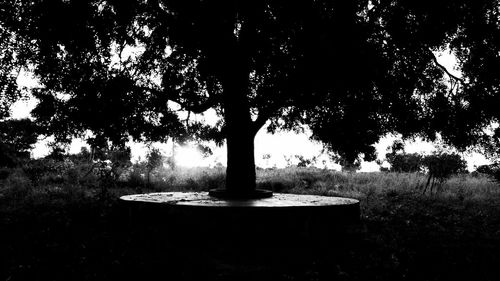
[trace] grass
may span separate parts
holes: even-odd
[[[222,266],[204,265],[203,260],[198,263],[193,262],[193,257],[174,257],[144,245],[156,245],[160,242],[145,232],[139,242],[128,234],[126,217],[119,205],[117,198],[122,195],[143,192],[182,190],[204,190],[224,186],[224,172],[220,169],[182,169],[172,173],[157,174],[149,186],[140,181],[138,187],[124,181],[105,191],[97,186],[63,182],[34,185],[18,170],[0,183],[0,280],[109,280],[134,278],[146,281],[154,269],[169,270],[166,280],[213,278],[220,280],[327,280],[332,277],[341,280],[500,280],[500,187],[486,177],[463,175],[451,177],[438,193],[424,194],[416,187],[425,183],[425,176],[417,174],[375,173],[347,173],[318,169],[293,168],[257,171],[257,186],[280,192],[352,197],[361,200],[364,235],[342,260],[325,268],[313,263],[296,269],[285,270],[268,268],[258,274],[240,267],[235,269]],[[167,266],[158,262],[159,256]],[[197,270],[191,270],[194,263]]]

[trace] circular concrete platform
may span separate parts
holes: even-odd
[[[225,244],[235,246],[249,247],[282,244],[286,246],[290,243],[299,244],[303,242],[309,245],[317,244],[323,246],[334,241],[338,244],[338,238],[348,236],[351,230],[359,225],[360,215],[359,200],[345,198],[308,195],[284,194],[277,193],[272,197],[263,199],[237,200],[222,199],[210,196],[207,192],[166,192],[160,193],[139,194],[124,196],[120,198],[124,206],[128,211],[131,224],[134,228],[143,230],[149,233],[157,233],[162,237],[171,241],[190,241],[203,239],[217,245]]]
[[[187,261],[196,268],[205,267],[212,268],[216,267],[235,268],[239,271],[254,267],[260,270],[264,266],[274,270],[278,268],[298,268],[306,264],[313,264],[320,260],[343,260],[342,255],[348,253],[353,244],[359,242],[360,226],[360,208],[358,200],[346,198],[275,193],[271,198],[245,200],[223,199],[210,196],[207,192],[167,192],[163,193],[138,194],[120,197],[123,208],[127,210],[132,238],[131,243],[140,243],[145,258],[152,257],[168,257],[181,261]]]
[[[151,203],[184,206],[211,208],[219,207],[230,208],[246,208],[250,209],[265,208],[304,208],[325,207],[338,209],[353,208],[359,207],[359,201],[354,199],[347,198],[322,196],[275,193],[272,197],[259,199],[251,199],[247,200],[237,199],[223,199],[211,196],[206,192],[165,192],[161,193],[155,193],[141,194],[122,196],[121,200],[132,202]]]

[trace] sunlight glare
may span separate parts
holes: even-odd
[[[205,161],[201,153],[196,147],[188,146],[181,146],[177,148],[176,147],[175,156],[175,161],[178,166],[187,167],[196,167],[203,166]]]

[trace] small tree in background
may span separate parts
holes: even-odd
[[[386,160],[390,165],[389,171],[394,172],[402,172],[409,173],[418,172],[422,170],[422,162],[423,156],[417,153],[406,153],[405,149],[404,144],[401,140],[395,140],[392,145],[387,148],[391,151],[386,154]]]
[[[423,156],[417,153],[406,154],[405,152],[401,154],[386,154],[386,159],[391,166],[390,169],[391,172],[397,172],[402,173],[400,172],[408,173],[421,172]]]
[[[500,164],[499,162],[495,162],[495,163],[487,165],[482,165],[478,167],[477,167],[475,172],[483,174],[488,176],[492,178],[495,182],[500,183]]]
[[[357,171],[361,168],[361,160],[357,159],[353,162],[348,160],[340,159],[342,160],[338,161],[339,165],[341,165],[341,171],[344,172],[353,173]]]
[[[433,154],[423,157],[422,164],[427,171],[428,178],[426,184],[423,189],[423,193],[426,192],[428,187],[430,186],[429,192],[432,194],[433,187],[436,187],[436,190],[440,190],[442,186],[446,181],[449,178],[454,174],[465,173],[467,170],[466,161],[459,155],[455,153],[449,153],[437,152]]]
[[[150,186],[151,184],[151,180],[150,180],[152,172],[157,168],[163,165],[163,163],[164,157],[158,148],[150,148],[146,156],[146,170],[147,176],[146,174],[147,180],[147,185]]]

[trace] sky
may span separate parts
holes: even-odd
[[[307,159],[317,158],[316,167],[340,170],[340,165],[333,163],[326,154],[322,152],[322,145],[309,139],[311,132],[306,129],[300,134],[293,132],[279,132],[271,135],[263,127],[255,137],[255,155],[256,165],[263,168],[282,168],[290,164],[297,164],[298,160],[294,155],[300,155]],[[182,146],[176,145],[175,150],[177,165],[186,167],[207,166],[213,166],[219,163],[225,166],[226,160],[226,148],[210,145],[213,152],[212,156],[204,158],[193,143]],[[437,145],[417,139],[411,142],[406,142],[405,149],[407,153],[417,153],[428,154],[437,149]],[[13,118],[24,118],[30,116],[30,112],[36,104],[36,100],[30,99],[16,102],[11,109]],[[438,55],[438,61],[443,65],[453,74],[460,77],[461,73],[454,67],[456,60],[452,54],[444,52]],[[473,170],[477,166],[490,163],[485,157],[477,153],[462,154],[467,161],[469,171]],[[378,159],[383,159],[388,151],[387,149],[398,136],[386,136],[375,145],[378,155]],[[132,150],[132,161],[143,159],[147,149],[144,144],[134,143],[129,143]],[[47,139],[37,143],[32,153],[34,157],[42,157],[48,154],[49,150],[45,144],[51,140]],[[18,81],[19,87],[33,87],[37,85],[36,81],[27,74],[23,72]],[[362,162],[360,172],[379,171],[379,166],[375,163]],[[87,146],[83,140],[75,139],[70,148],[70,153],[78,153],[82,146]],[[164,144],[154,144],[166,155],[172,155],[172,142]],[[208,111],[204,118],[210,123],[214,122],[216,113]]]

